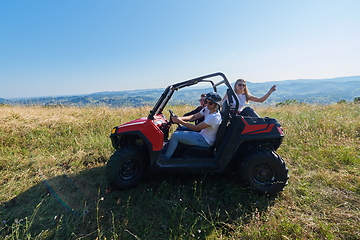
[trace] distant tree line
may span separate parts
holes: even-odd
[[[305,104],[305,102],[300,102],[296,99],[287,99],[287,100],[280,102],[276,103],[276,107],[292,105],[298,105]],[[360,97],[355,97],[353,101],[353,103],[358,104],[360,104]],[[336,103],[339,104],[345,104],[348,102],[345,100],[340,100]]]

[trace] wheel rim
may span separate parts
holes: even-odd
[[[259,165],[255,167],[253,171],[253,178],[255,182],[259,185],[268,185],[272,183],[275,179],[275,172],[270,166],[266,165]]]
[[[139,171],[139,166],[136,160],[132,159],[129,159],[122,164],[119,169],[119,177],[124,180],[128,180],[134,177]]]

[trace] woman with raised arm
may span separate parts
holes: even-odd
[[[246,85],[246,81],[243,79],[239,79],[235,82],[234,86],[234,90],[236,94],[239,101],[238,115],[254,117],[259,117],[259,116],[252,108],[248,107],[243,108],[245,104],[249,102],[249,101],[258,102],[263,102],[268,99],[269,96],[275,91],[276,91],[276,85],[273,85],[265,95],[261,97],[256,97],[250,94],[248,89]],[[233,99],[231,104],[230,107],[231,111],[235,111],[235,100]],[[222,101],[228,100],[228,97],[226,93]]]

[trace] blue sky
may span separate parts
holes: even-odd
[[[219,71],[225,73],[231,82],[241,77],[251,82],[258,82],[297,79],[318,79],[360,75],[360,0],[303,0],[299,1],[279,0],[216,0],[168,0],[150,1],[128,0],[64,0],[60,1],[52,0],[2,0],[0,6],[0,98],[71,95],[97,92],[152,88],[164,88],[170,84]]]

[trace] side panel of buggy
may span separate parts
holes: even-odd
[[[163,159],[161,152],[153,152],[152,155],[151,167],[153,171],[165,171],[188,172],[223,172],[231,160],[237,161],[248,151],[254,148],[265,148],[275,151],[280,145],[282,141],[283,135],[280,124],[274,118],[255,118],[239,116],[229,116],[229,107],[225,106],[221,112],[222,118],[222,122],[219,128],[214,146],[209,148],[179,144],[172,159]]]

